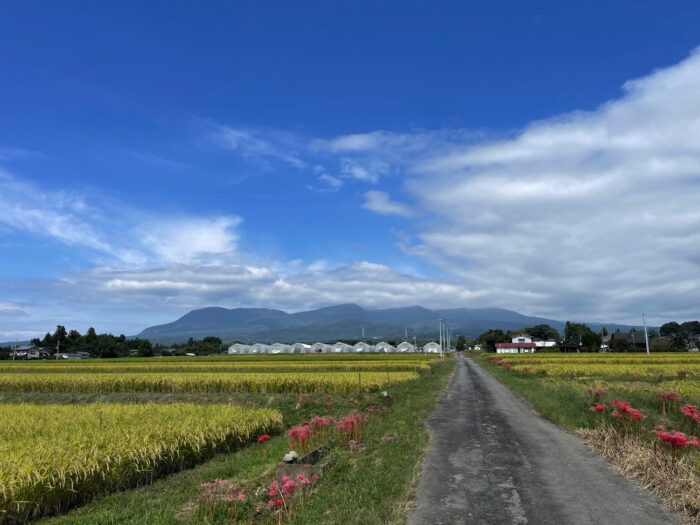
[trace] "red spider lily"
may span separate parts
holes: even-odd
[[[319,478],[319,476],[315,474],[313,474],[311,479],[314,481],[317,481]]]
[[[661,440],[670,444],[672,450],[677,450],[687,446],[691,446],[700,447],[700,441],[693,436],[689,436],[681,432],[673,430],[669,432],[664,431],[662,426],[660,424],[656,430],[652,430],[652,433],[657,436]]]
[[[688,374],[688,372],[684,371],[679,371],[678,370],[677,375],[679,378],[680,379],[685,379]]]
[[[697,407],[686,403],[680,410],[684,415],[696,422],[700,422],[700,413],[697,412]]]
[[[599,402],[595,402],[595,405],[588,408],[590,409],[587,410],[592,411],[599,411],[603,412],[606,410],[607,406],[608,405],[597,403]]]
[[[266,441],[272,438],[268,435],[266,434],[262,434],[258,439],[258,443],[259,441],[261,443]]]
[[[683,401],[683,398],[678,394],[672,391],[667,392],[667,393],[658,395],[658,398],[671,401],[679,401],[679,402]]]
[[[622,401],[611,400],[611,404],[615,407],[610,416],[617,418],[618,424],[622,431],[626,433],[640,430],[640,420],[647,417],[638,410],[631,407],[628,402]]]
[[[512,365],[508,363],[504,363],[503,362],[502,367],[506,368],[506,370],[510,370],[512,367]]]
[[[598,388],[595,390],[588,388],[586,391],[587,394],[591,395],[596,399],[600,398],[601,397],[605,394],[605,392],[602,388]]]

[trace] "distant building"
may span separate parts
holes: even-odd
[[[560,351],[566,353],[580,353],[582,346],[582,344],[578,342],[564,342],[560,344]]]
[[[522,333],[515,335],[512,339],[512,343],[532,343],[532,337],[527,334]]]
[[[610,346],[613,346],[612,342],[613,343],[620,340],[624,341],[631,346],[635,348],[646,348],[646,342],[645,337],[643,332],[616,332],[611,336]]]
[[[495,343],[496,353],[506,354],[507,353],[517,354],[524,353],[535,353],[537,348],[536,344],[530,341],[528,342]]]

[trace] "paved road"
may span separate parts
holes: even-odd
[[[431,448],[427,454],[418,490],[416,505],[408,520],[409,525],[475,524],[594,525],[660,525],[680,522],[656,503],[650,494],[612,470],[609,464],[585,448],[580,441],[534,413],[531,405],[498,382],[471,360],[457,356],[457,368],[446,393],[427,422],[432,435]]]

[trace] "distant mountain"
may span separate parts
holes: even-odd
[[[401,338],[407,333],[409,337],[434,338],[438,337],[438,319],[443,318],[450,324],[454,333],[474,337],[490,329],[516,330],[543,323],[548,324],[563,333],[565,322],[539,317],[526,316],[511,310],[495,308],[472,309],[468,308],[433,310],[418,306],[372,310],[366,309],[354,304],[342,304],[290,314],[280,310],[260,308],[243,308],[229,309],[217,307],[209,307],[192,311],[173,322],[147,328],[137,335],[155,342],[167,344],[186,341],[190,337],[198,339],[208,336],[216,336],[226,341],[236,340],[266,342],[321,341],[361,338],[363,329],[365,336],[392,339]],[[618,328],[625,331],[631,327],[625,325],[605,324],[611,332]],[[598,331],[602,325],[589,322],[592,329]]]

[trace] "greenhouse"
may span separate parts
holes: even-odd
[[[397,351],[401,353],[415,353],[416,349],[415,350],[415,346],[408,342],[401,342],[397,347]]]
[[[441,349],[439,344],[435,342],[430,342],[423,347],[423,352],[426,353],[430,353],[439,354],[441,353]]]
[[[353,346],[353,351],[356,353],[365,353],[374,352],[375,348],[372,346],[366,343],[362,342],[359,342]]]
[[[389,353],[393,353],[397,351],[396,347],[388,343],[384,342],[381,342],[376,345],[375,346],[375,351],[378,352]]]

